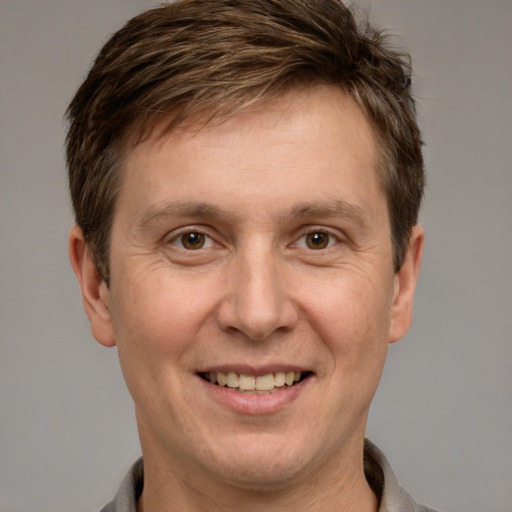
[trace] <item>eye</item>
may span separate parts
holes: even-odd
[[[328,248],[338,242],[335,237],[327,232],[318,230],[307,233],[300,238],[296,244],[297,247],[301,248],[305,248],[313,250],[319,250]]]
[[[173,239],[172,243],[177,246],[184,249],[192,251],[212,247],[214,244],[213,240],[208,236],[203,233],[196,231],[189,231],[180,234],[175,238]]]

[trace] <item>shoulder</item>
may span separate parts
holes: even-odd
[[[416,503],[410,495],[400,486],[394,473],[384,454],[371,442],[371,441],[365,440],[364,456],[365,472],[368,480],[374,491],[380,498],[380,507],[378,512],[436,512],[436,511],[424,505]]]
[[[132,466],[122,481],[116,494],[113,500],[104,506],[100,512],[136,512],[137,505],[137,501],[142,491],[143,485],[143,462],[141,457]]]

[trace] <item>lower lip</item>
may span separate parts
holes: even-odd
[[[285,408],[298,398],[302,394],[312,378],[311,376],[292,386],[286,386],[271,393],[259,394],[255,393],[251,394],[236,391],[227,387],[223,387],[211,383],[198,376],[201,381],[212,398],[218,403],[233,410],[238,413],[249,415],[261,415],[274,413]]]

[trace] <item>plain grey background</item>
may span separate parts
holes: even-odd
[[[404,340],[391,347],[385,373],[370,416],[369,435],[385,452],[404,486],[419,500],[446,512],[512,512],[512,199],[512,2],[508,0],[378,0],[358,2],[371,9],[372,18],[399,36],[396,41],[410,49],[415,62],[419,116],[424,133],[429,185],[421,222],[427,229],[427,247],[417,296],[414,327]],[[148,0],[0,0],[0,512],[93,512],[111,498],[123,473],[140,452],[131,403],[121,378],[116,352],[99,346],[92,340],[77,287],[67,260],[66,235],[72,223],[63,159],[64,111],[105,38],[130,17],[156,3]]]

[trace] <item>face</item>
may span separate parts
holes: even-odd
[[[360,454],[368,409],[379,380],[389,342],[401,338],[408,326],[417,267],[407,259],[400,273],[394,274],[389,220],[385,197],[375,174],[377,154],[372,129],[359,108],[340,91],[325,87],[305,93],[294,93],[210,127],[189,126],[162,137],[157,133],[130,151],[113,222],[111,244],[111,287],[99,286],[92,305],[86,306],[95,336],[104,345],[117,345],[123,373],[135,404],[144,456],[179,461],[180,471],[249,486],[276,486],[333,470],[338,462]]]

